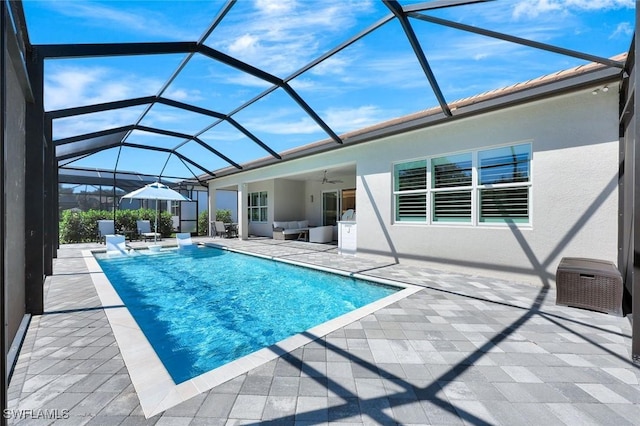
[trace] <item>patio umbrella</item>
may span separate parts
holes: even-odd
[[[131,199],[140,199],[155,200],[156,213],[155,218],[155,233],[157,233],[158,227],[158,200],[169,201],[191,201],[190,199],[165,185],[159,182],[146,185],[142,188],[138,189],[123,196],[121,200],[125,198]],[[157,243],[157,236],[154,234],[154,243]]]

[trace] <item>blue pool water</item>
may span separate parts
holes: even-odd
[[[99,264],[153,347],[175,382],[180,383],[196,376],[398,291],[400,289],[292,265],[212,248],[201,248],[190,250],[167,250],[157,254],[110,258],[105,255],[96,254]]]

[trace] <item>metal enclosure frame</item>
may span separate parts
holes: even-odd
[[[635,63],[639,52],[639,38],[636,30],[628,56],[621,85],[620,96],[619,124],[620,128],[619,204],[618,235],[619,248],[618,267],[622,275],[624,283],[624,292],[623,303],[625,311],[628,315],[632,325],[632,340],[631,355],[634,363],[640,363],[640,211],[640,146],[640,122],[637,112],[640,107],[637,89],[640,82],[640,77]],[[636,10],[636,24],[640,17],[640,11]]]
[[[346,141],[330,128],[288,83],[293,79],[389,22],[398,20],[440,104],[441,113],[414,122],[397,124],[356,136],[350,143],[364,142],[387,135],[408,131],[416,127],[454,119],[461,116],[458,110],[453,111],[439,89],[437,80],[429,71],[428,59],[411,28],[411,19],[417,19],[532,47],[600,63],[604,69],[590,76],[584,84],[591,84],[599,78],[611,78],[612,73],[621,73],[622,86],[620,103],[619,246],[618,266],[625,280],[624,302],[632,322],[632,360],[640,364],[640,295],[640,273],[640,127],[636,113],[639,107],[636,92],[640,79],[635,66],[639,43],[637,32],[625,63],[552,46],[436,18],[424,14],[431,9],[481,2],[486,0],[442,0],[408,6],[390,0],[384,1],[392,13],[285,78],[279,78],[204,45],[204,41],[236,2],[228,1],[198,42],[71,45],[30,45],[20,1],[0,2],[0,29],[2,36],[0,97],[2,132],[0,136],[0,149],[6,159],[7,101],[7,71],[10,59],[25,69],[19,75],[25,87],[26,119],[25,167],[26,185],[24,199],[30,208],[25,214],[25,246],[11,249],[23,250],[25,257],[25,313],[33,315],[43,314],[44,304],[43,286],[45,278],[53,273],[53,262],[58,244],[58,170],[68,165],[60,160],[72,160],[111,147],[131,147],[165,152],[202,171],[203,175],[194,174],[190,178],[201,183],[216,176],[215,172],[176,152],[186,141],[194,141],[230,164],[230,168],[222,173],[226,174],[287,160],[234,120],[233,115],[279,88],[283,89],[308,116],[325,131],[333,149],[342,147]],[[104,104],[44,112],[43,101],[45,60],[54,58],[126,55],[149,55],[175,52],[186,53],[187,57],[156,96],[124,100]],[[228,65],[270,83],[271,87],[228,113],[216,112],[164,98],[163,93],[185,66],[187,61],[196,53]],[[56,141],[52,140],[52,124],[54,119],[142,104],[149,105],[137,122],[121,128],[81,135]],[[253,165],[245,165],[224,156],[199,138],[204,132],[223,122],[227,122],[265,150],[271,156]],[[191,134],[156,129],[139,125],[142,118],[156,102],[211,117],[214,121],[201,131]],[[3,243],[0,249],[2,280],[0,291],[5,295],[8,284],[5,257],[7,248],[6,233],[6,194],[10,189],[5,179],[7,167],[20,167],[4,161],[0,175],[2,220],[0,231]],[[159,148],[126,142],[132,130],[155,132],[184,139],[173,148]],[[10,368],[7,364],[8,341],[10,337],[3,326],[0,337],[0,376],[5,391]],[[466,115],[476,114],[531,99],[526,97],[515,100],[506,99],[468,108]],[[551,96],[566,89],[561,82],[538,90],[537,96]],[[4,320],[7,314],[5,297],[0,305],[0,314]],[[67,145],[71,148],[63,155],[58,155],[55,149]],[[2,392],[0,411],[6,407],[6,392]],[[313,154],[322,148],[312,148],[298,156]],[[636,25],[640,16],[636,9]],[[96,141],[101,137],[111,137],[104,140]]]

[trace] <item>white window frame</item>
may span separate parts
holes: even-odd
[[[522,141],[524,142],[513,143],[483,148],[476,152],[477,158],[477,168],[476,173],[477,182],[475,191],[477,203],[477,220],[476,225],[480,227],[505,227],[509,226],[526,227],[531,227],[533,223],[532,218],[532,205],[533,147],[532,141]],[[479,179],[480,162],[479,157],[479,152],[489,151],[498,149],[519,146],[528,146],[528,157],[529,161],[528,170],[528,180],[525,182],[521,182],[497,184],[480,184]],[[482,222],[480,216],[481,205],[480,204],[480,194],[483,189],[521,188],[527,188],[527,222],[510,221],[495,221]]]
[[[268,191],[254,191],[248,193],[247,211],[248,215],[248,219],[249,223],[268,223]],[[260,217],[260,213],[261,209],[265,209],[264,220],[253,220],[253,211],[258,209],[258,217]],[[258,194],[257,195],[258,204],[253,206],[252,201],[254,194]],[[261,204],[262,199],[261,194],[265,194],[265,205]]]
[[[464,151],[466,152],[459,152],[434,156],[430,157],[428,162],[430,167],[427,169],[428,175],[428,188],[430,192],[429,199],[430,201],[429,218],[432,224],[437,225],[455,225],[468,226],[474,224],[474,196],[475,188],[474,184],[475,180],[475,161],[476,157],[474,152]],[[471,159],[471,185],[453,187],[435,188],[435,183],[432,175],[433,167],[433,160],[445,157],[465,156],[469,155]],[[435,212],[435,194],[440,193],[446,193],[449,192],[470,192],[470,205],[471,213],[468,221],[442,220],[434,220]]]
[[[492,146],[474,150],[452,152],[394,162],[391,166],[392,210],[391,218],[394,225],[422,226],[426,225],[435,226],[486,227],[498,227],[502,228],[510,226],[525,227],[531,227],[533,223],[532,213],[533,157],[533,142],[529,140]],[[528,181],[524,182],[480,185],[480,162],[479,158],[481,152],[507,147],[514,147],[528,144],[529,166]],[[480,192],[484,189],[519,188],[527,187],[528,207],[528,220],[524,222],[495,221],[481,222]],[[433,188],[432,165],[432,159],[471,153],[472,165],[472,186],[463,186],[455,188]],[[434,221],[434,193],[453,190],[467,191],[471,189],[471,216],[470,221]],[[426,161],[426,189],[414,190],[396,191],[396,177],[395,172],[396,166],[420,161]],[[422,194],[426,194],[426,217],[424,221],[403,221],[397,219],[398,195]]]
[[[430,172],[431,162],[429,158],[423,158],[417,158],[393,163],[391,173],[393,194],[392,213],[393,223],[405,225],[417,225],[430,224],[431,216],[429,213],[431,206],[429,188],[431,184],[431,176]],[[396,178],[395,173],[395,169],[396,165],[411,163],[425,161],[426,173],[426,185],[424,189],[410,190],[396,190],[395,182]],[[401,221],[397,220],[397,205],[398,195],[413,195],[415,194],[425,194],[426,199],[425,214],[425,221]]]

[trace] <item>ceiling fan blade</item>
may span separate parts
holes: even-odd
[[[343,181],[339,179],[332,180],[327,178],[327,172],[325,169],[321,183],[324,184],[328,183],[330,184],[343,183]]]

